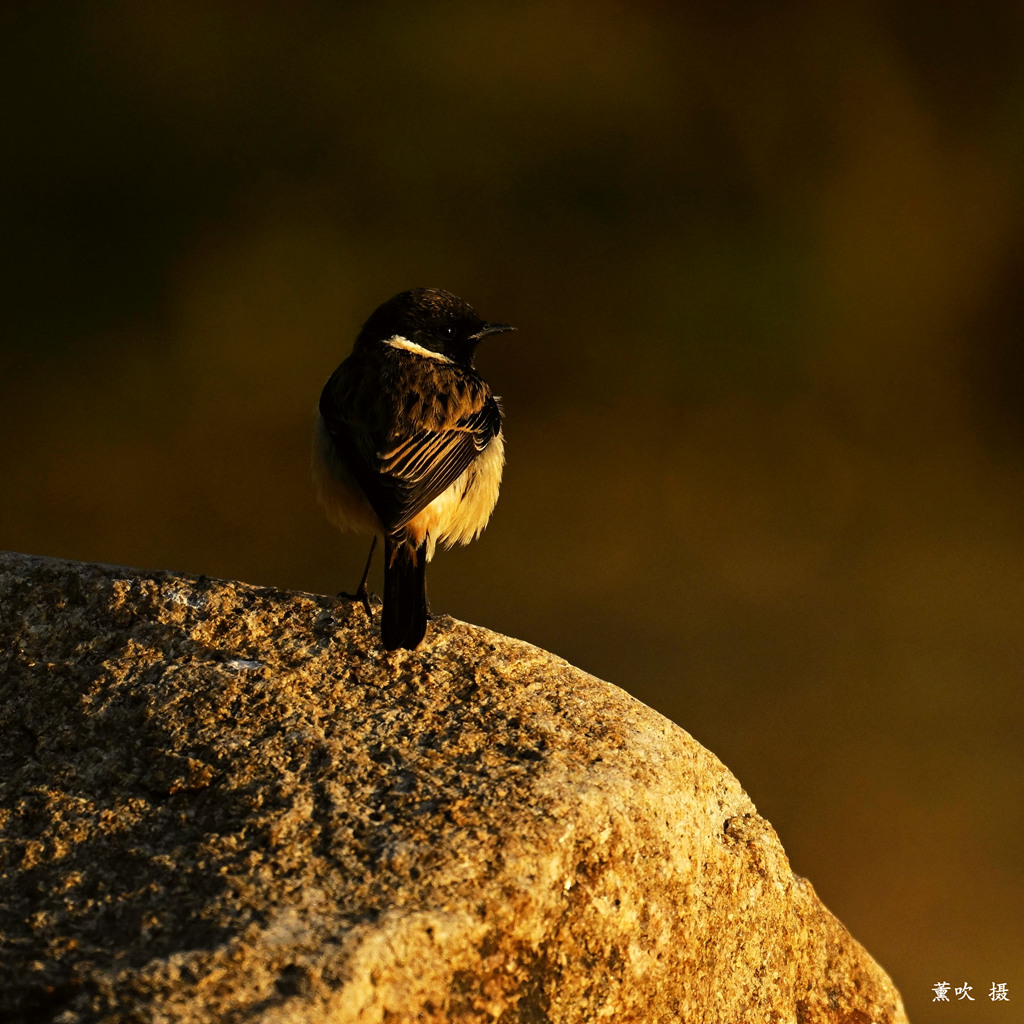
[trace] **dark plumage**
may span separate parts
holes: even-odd
[[[351,354],[330,377],[321,395],[314,451],[314,476],[320,501],[333,522],[342,529],[374,533],[385,541],[385,577],[382,637],[385,648],[416,647],[425,634],[427,615],[425,568],[437,543],[467,543],[483,530],[496,502],[504,458],[500,405],[472,365],[476,345],[487,335],[512,330],[509,325],[482,321],[468,304],[441,289],[412,289],[383,303],[363,325]],[[366,601],[365,573],[357,594]]]

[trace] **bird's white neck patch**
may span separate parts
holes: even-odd
[[[429,358],[446,362],[452,362],[450,358],[442,354],[424,347],[400,335],[396,335],[385,341],[387,345]]]

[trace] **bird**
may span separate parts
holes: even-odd
[[[425,636],[429,611],[426,590],[426,567],[438,545],[467,544],[483,531],[496,505],[505,459],[501,403],[474,367],[474,351],[484,338],[516,329],[509,324],[484,321],[467,302],[440,288],[413,288],[393,296],[372,313],[357,335],[352,351],[330,376],[320,396],[313,441],[313,477],[317,497],[330,522],[341,530],[373,535],[363,577],[353,597],[361,600],[369,616],[371,609],[366,583],[378,537],[384,544],[384,586],[380,636],[385,650],[416,649]]]

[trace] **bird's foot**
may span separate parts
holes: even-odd
[[[380,606],[382,602],[379,596],[374,593],[369,592],[363,584],[355,593],[343,592],[338,592],[337,597],[341,599],[360,602],[363,606],[366,612],[367,616],[372,618],[372,608],[374,604]]]

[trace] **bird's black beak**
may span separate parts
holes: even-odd
[[[489,335],[508,332],[516,330],[514,326],[508,324],[492,322],[485,322],[477,332],[470,336],[470,340],[479,341],[484,337]]]

